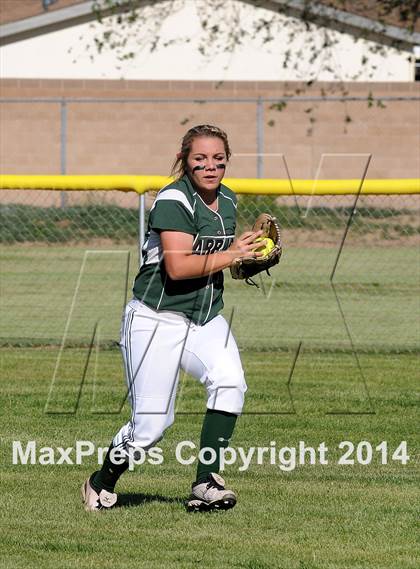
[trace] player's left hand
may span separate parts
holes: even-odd
[[[280,235],[280,229],[276,218],[267,213],[264,213],[259,215],[254,224],[252,231],[246,233],[247,250],[252,254],[236,259],[230,268],[232,278],[237,279],[244,279],[248,284],[257,285],[251,278],[260,272],[265,271],[269,274],[268,269],[279,262],[282,252],[282,245]],[[252,243],[249,249],[249,243]]]

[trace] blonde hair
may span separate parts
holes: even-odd
[[[191,148],[193,140],[198,137],[214,137],[219,138],[223,141],[227,162],[231,156],[231,152],[226,132],[218,127],[205,124],[207,125],[199,125],[189,129],[182,139],[181,150],[174,163],[171,170],[171,175],[176,176],[179,180],[187,171],[187,161]]]

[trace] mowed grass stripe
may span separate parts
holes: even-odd
[[[358,351],[415,351],[420,338],[419,315],[419,249],[414,247],[373,248],[345,247],[336,270],[333,289],[330,280],[338,245],[334,248],[298,248],[286,249],[280,264],[272,269],[272,278],[264,276],[259,290],[232,279],[226,273],[225,314],[229,320],[234,310],[232,326],[239,345],[243,349],[271,350],[289,348],[294,350],[300,341],[319,350],[350,351],[353,344]],[[122,244],[87,254],[84,247],[4,247],[1,256],[1,309],[0,342],[14,344],[47,343],[60,344],[66,330],[66,341],[72,344],[89,343],[96,325],[98,342],[118,342],[122,308],[126,297],[131,297],[131,285],[137,269],[137,251],[135,247]],[[129,281],[125,281],[127,262],[129,266]]]

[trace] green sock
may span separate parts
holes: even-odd
[[[90,478],[90,484],[98,494],[103,488],[109,492],[114,492],[115,485],[120,477],[127,469],[129,465],[127,460],[120,464],[116,464],[111,461],[110,455],[111,451],[114,447],[111,443],[103,463],[101,470],[94,472]]]
[[[196,482],[200,483],[206,480],[208,476],[211,472],[218,473],[220,468],[219,451],[221,447],[226,448],[229,444],[229,439],[231,438],[235,425],[237,419],[237,415],[227,412],[208,409],[204,418],[201,434],[200,443],[200,449],[207,447],[214,449],[216,452],[216,461],[208,465],[199,462],[197,468],[197,473]],[[204,459],[210,459],[210,453],[205,453]]]

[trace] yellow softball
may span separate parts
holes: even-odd
[[[272,239],[260,237],[255,240],[255,242],[265,241],[265,244],[260,246],[255,249],[256,252],[261,252],[263,253],[263,257],[267,256],[270,252],[275,246],[275,245]]]

